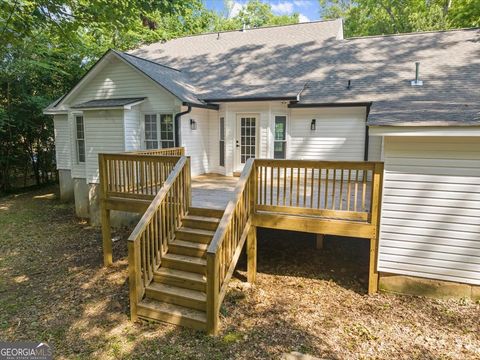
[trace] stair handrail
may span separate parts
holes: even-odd
[[[232,275],[244,244],[251,225],[251,216],[254,210],[255,196],[255,172],[254,159],[248,159],[244,167],[238,182],[235,187],[233,199],[229,201],[215,233],[206,253],[207,263],[207,332],[214,333],[218,332],[218,320],[220,308],[227,289],[228,282]]]
[[[153,273],[160,265],[162,256],[168,251],[168,243],[174,239],[175,233],[181,225],[182,220],[191,205],[191,182],[190,161],[188,157],[182,156],[175,165],[161,188],[152,201],[128,239],[128,252],[130,307],[132,321],[137,320],[137,304],[142,300],[146,288],[153,279]]]

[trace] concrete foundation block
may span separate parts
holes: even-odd
[[[74,201],[74,182],[72,177],[71,176],[71,171],[69,170],[60,169],[59,171],[58,169],[59,180],[60,196],[60,200],[63,201],[67,202]]]
[[[379,286],[380,291],[412,295],[422,296],[443,299],[450,299],[471,298],[472,286],[467,284],[458,283],[446,281],[428,279],[417,277],[380,273]]]
[[[87,184],[85,179],[77,178],[73,178],[74,192],[75,206],[76,216],[84,218],[89,218],[89,188]]]

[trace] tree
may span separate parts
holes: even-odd
[[[319,0],[321,8],[321,14],[323,19],[344,18],[346,36],[357,36],[387,34],[433,30],[442,30],[466,27],[475,27],[480,26],[480,2],[476,0],[459,0],[455,1],[449,0],[400,0],[396,1],[390,0]]]

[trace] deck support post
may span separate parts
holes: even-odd
[[[377,260],[377,237],[370,238],[370,244],[369,265],[369,269],[368,292],[369,295],[376,293],[378,290],[378,281],[379,277],[378,272],[376,268]]]
[[[316,234],[316,249],[319,250],[323,249],[324,247],[324,243],[325,235],[323,234]]]
[[[247,279],[249,283],[253,284],[256,279],[257,265],[257,227],[251,224],[247,238]]]
[[[113,264],[112,247],[111,227],[110,220],[110,210],[106,208],[105,204],[103,202],[101,205],[101,219],[102,227],[103,249],[103,254],[104,266],[109,266]]]
[[[368,290],[368,294],[372,294],[378,292],[378,287],[379,277],[377,269],[378,253],[380,228],[381,206],[384,165],[378,162],[375,165],[372,182],[372,197],[370,213],[370,219],[371,223],[374,227],[373,235],[370,239],[369,275]]]

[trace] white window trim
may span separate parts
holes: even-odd
[[[78,112],[72,114],[73,116],[73,125],[75,144],[75,160],[77,165],[84,165],[86,162],[86,145],[85,122],[85,118],[83,113]],[[83,139],[78,139],[77,126],[77,117],[82,117],[83,133]],[[78,143],[79,140],[83,140],[84,146],[84,161],[80,161],[80,155]]]
[[[224,168],[226,167],[226,154],[227,150],[226,143],[227,132],[226,125],[227,123],[226,118],[226,114],[219,114],[218,119],[218,146],[220,147],[221,136],[221,132],[220,119],[223,118],[224,124],[223,129],[224,131],[223,138],[224,164],[220,165],[221,154],[220,153],[220,148],[218,148],[219,152],[218,165],[219,167]]]
[[[272,147],[272,151],[271,155],[273,159],[275,155],[275,142],[278,140],[275,140],[275,130],[276,118],[277,116],[281,116],[285,117],[285,140],[282,141],[285,143],[285,159],[288,159],[289,139],[289,133],[290,135],[289,126],[290,123],[288,114],[283,112],[279,112],[277,113],[273,113],[273,125],[272,132],[273,136]]]
[[[161,122],[160,124],[161,115],[171,115],[173,123],[173,141],[175,144],[175,134],[176,130],[175,123],[175,116],[173,112],[169,111],[153,111],[149,112],[141,112],[141,127],[142,139],[142,143],[141,147],[145,150],[146,148],[146,144],[147,138],[146,140],[145,121],[145,115],[156,115],[157,127],[157,135],[158,149],[160,149],[162,141],[170,141],[168,140],[162,140],[161,137]]]

